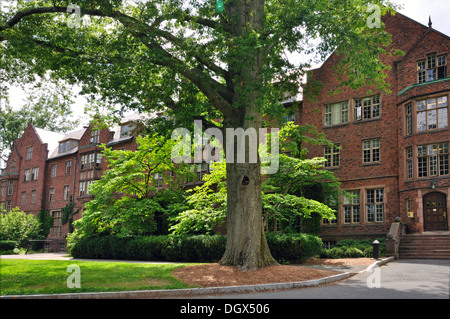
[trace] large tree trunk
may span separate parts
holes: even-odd
[[[246,270],[250,270],[276,263],[271,254],[264,233],[262,215],[261,165],[258,155],[256,163],[251,163],[249,153],[249,140],[245,147],[245,163],[238,163],[236,157],[232,163],[227,154],[227,235],[226,252],[219,263],[226,265],[236,265]],[[229,49],[231,55],[240,54],[240,59],[233,55],[229,60],[237,62],[229,64],[229,70],[234,80],[234,92],[233,105],[236,109],[235,113],[224,118],[224,128],[238,129],[246,130],[253,127],[259,135],[259,130],[262,126],[263,52],[257,45],[251,47],[252,41],[259,41],[254,38],[254,32],[262,31],[264,24],[264,0],[233,0],[228,3],[229,17],[233,22],[231,26],[235,37],[244,41],[237,40]],[[237,143],[235,143],[234,154],[237,155]],[[234,143],[226,138],[226,143]],[[258,136],[256,142],[260,141]]]
[[[227,234],[226,251],[220,262],[222,265],[236,265],[246,270],[251,270],[255,269],[276,263],[271,254],[264,233],[262,216],[261,181],[260,164],[237,164],[227,164],[227,203],[228,207],[227,218]]]

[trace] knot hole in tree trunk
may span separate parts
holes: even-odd
[[[245,176],[244,176],[242,180],[242,185],[245,186],[249,184],[250,182],[250,181],[249,177]]]

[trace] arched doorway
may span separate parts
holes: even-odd
[[[446,195],[438,192],[434,192],[428,194],[423,197],[424,219],[424,231],[444,231],[448,230],[447,217],[447,212]]]

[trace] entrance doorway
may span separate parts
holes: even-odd
[[[424,231],[444,231],[448,230],[447,219],[447,212],[446,195],[441,193],[430,193],[423,197],[424,217]]]

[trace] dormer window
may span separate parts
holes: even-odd
[[[72,144],[71,141],[67,141],[65,142],[61,142],[59,145],[59,153],[63,153],[68,151],[72,148]]]
[[[418,83],[424,83],[448,77],[447,76],[447,59],[446,55],[437,56],[436,54],[429,54],[426,59],[417,62],[418,79]]]
[[[135,128],[136,127],[135,124],[129,123],[128,124],[122,125],[121,128],[121,137],[127,137],[132,135]]]

